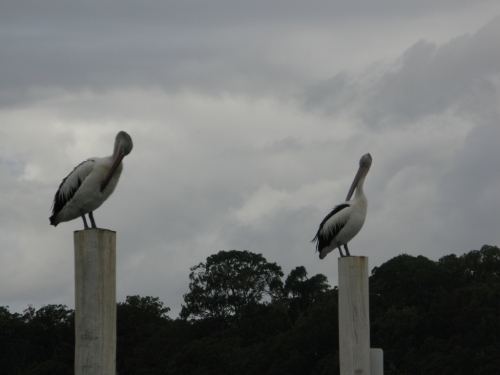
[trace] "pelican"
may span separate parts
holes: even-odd
[[[330,213],[324,218],[320,225],[316,235],[312,242],[316,242],[316,249],[319,253],[319,258],[324,259],[326,255],[338,247],[341,257],[345,256],[342,252],[341,247],[343,245],[347,256],[350,256],[347,244],[361,229],[364,223],[366,215],[368,202],[363,190],[364,181],[372,163],[372,156],[368,153],[361,157],[358,171],[349,190],[346,201],[334,207]],[[350,201],[355,190],[356,192],[354,199]]]
[[[85,216],[87,213],[91,222],[92,228],[96,228],[93,211],[100,207],[108,197],[112,194],[116,187],[123,168],[122,159],[131,152],[133,145],[131,137],[125,131],[120,131],[115,138],[114,150],[111,156],[99,158],[95,157],[87,160],[76,166],[72,172],[62,181],[54,198],[52,215],[49,219],[51,225],[57,226],[59,223],[69,221],[82,216],[85,229],[89,229]]]

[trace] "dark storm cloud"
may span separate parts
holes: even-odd
[[[2,61],[0,68],[0,106],[14,106],[18,103],[41,99],[40,89],[79,91],[85,90],[102,91],[134,87],[159,87],[170,92],[186,89],[215,93],[228,92],[263,93],[275,93],[279,90],[297,90],[300,73],[283,59],[273,61],[268,57],[272,49],[280,46],[280,40],[302,28],[327,27],[336,22],[344,23],[348,17],[377,19],[397,15],[405,18],[410,10],[413,15],[442,9],[446,3],[433,4],[429,1],[429,8],[407,2],[383,1],[374,5],[368,1],[306,2],[240,2],[218,1],[209,3],[201,1],[167,2],[151,1],[129,4],[118,1],[80,3],[75,5],[59,1],[27,2],[8,2],[2,5],[0,16],[2,35],[0,42]],[[388,76],[385,90],[394,85]]]
[[[500,113],[496,119],[490,119],[483,121],[470,132],[462,147],[458,149],[452,163],[449,168],[439,181],[438,188],[438,195],[440,203],[439,214],[443,219],[443,224],[448,223],[446,231],[441,232],[450,246],[458,247],[465,246],[480,242],[497,244],[498,238],[498,232],[500,205],[498,197],[500,189]]]
[[[266,67],[259,64],[257,56],[262,52],[256,44],[248,42],[244,24],[237,25],[238,19],[251,17],[235,11],[226,17],[219,13],[222,8],[208,6],[203,2],[187,2],[183,3],[127,5],[115,2],[96,6],[80,6],[38,4],[7,6],[2,13],[2,63],[0,76],[1,98],[5,105],[28,99],[37,99],[36,93],[28,91],[41,88],[70,90],[75,91],[88,89],[98,91],[127,87],[144,87],[159,86],[169,91],[177,91],[180,87],[210,90],[220,83],[229,89],[254,82],[263,82],[264,77],[275,76],[277,80],[285,81],[287,77],[286,67]]]
[[[362,113],[363,119],[370,124],[379,124],[387,121],[391,123],[407,123],[419,120],[423,116],[441,113],[454,105],[467,107],[470,103],[491,102],[492,94],[495,90],[491,79],[500,73],[500,60],[495,51],[500,50],[500,16],[473,35],[460,37],[442,46],[438,46],[424,41],[419,42],[409,49],[402,57],[398,68],[392,72],[388,72],[382,77],[380,82],[373,90]]]
[[[497,54],[500,49],[500,17],[497,17],[473,35],[459,37],[441,46],[425,41],[420,41],[407,50],[395,65],[380,72],[381,67],[360,77],[355,77],[346,72],[339,73],[331,79],[306,90],[304,97],[305,107],[311,109],[320,108],[328,114],[340,111],[346,107],[354,107],[365,124],[377,127],[383,125],[406,125],[414,123],[426,116],[440,114],[449,109],[462,113],[479,112],[492,107],[497,99],[498,81],[500,74],[500,59]]]

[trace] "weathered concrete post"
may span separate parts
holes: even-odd
[[[339,335],[340,375],[370,375],[370,336],[369,313],[368,264],[368,258],[360,256],[339,257]]]
[[[370,371],[371,375],[384,375],[383,358],[383,350],[380,348],[371,348],[370,351]]]
[[[114,375],[116,371],[116,232],[103,229],[89,229],[74,232],[75,270],[75,375]]]

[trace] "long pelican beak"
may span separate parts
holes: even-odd
[[[369,170],[369,167],[364,166],[360,166],[356,175],[349,190],[346,200],[348,202],[351,198],[360,180],[366,176]]]
[[[115,172],[118,167],[123,159],[125,155],[123,154],[121,150],[119,150],[115,160],[107,175],[106,176],[101,185],[100,191],[102,192],[106,187],[109,183]]]

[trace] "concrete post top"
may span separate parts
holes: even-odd
[[[115,233],[117,232],[112,230],[101,228],[92,228],[88,229],[78,230],[74,231],[75,235],[77,233],[94,232],[108,232]]]

